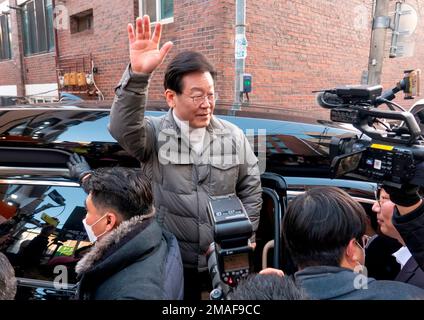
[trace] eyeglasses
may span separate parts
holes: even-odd
[[[215,103],[218,98],[218,94],[216,93],[211,93],[206,95],[202,95],[190,96],[183,93],[183,95],[187,96],[192,99],[194,105],[199,106],[204,103],[206,99],[207,99],[210,104],[215,104]]]
[[[385,191],[383,194],[384,189],[381,188],[383,187],[379,187],[375,192],[376,200],[381,208],[381,205],[388,201],[391,201],[390,196]]]
[[[362,246],[356,239],[355,241],[358,245],[359,247],[360,245],[361,249],[365,250],[369,245],[371,241],[371,237],[367,235],[363,235],[361,238]]]
[[[391,201],[390,197],[386,196],[382,196],[380,193],[380,195],[377,199],[378,204],[380,207],[385,203],[389,201]]]

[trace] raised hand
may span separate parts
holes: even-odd
[[[173,46],[172,42],[165,43],[159,51],[159,46],[162,27],[160,23],[156,23],[154,32],[151,38],[150,18],[147,14],[142,18],[137,18],[135,32],[132,24],[128,24],[128,35],[130,46],[130,59],[132,71],[136,73],[151,73],[159,66],[160,66],[169,51]]]

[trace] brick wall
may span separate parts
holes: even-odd
[[[86,1],[80,0],[66,1],[66,7],[70,16],[89,9],[93,9],[93,25],[91,30],[87,30],[77,33],[71,34],[70,30],[62,30],[58,31],[59,52],[60,57],[65,57],[91,54],[98,72],[95,76],[96,83],[107,99],[113,97],[113,88],[117,84],[124,69],[128,61],[128,42],[126,32],[126,25],[134,20],[134,5],[135,1],[126,1],[129,5],[124,5],[122,1],[116,0],[111,0],[106,2],[102,0]]]
[[[55,53],[51,52],[52,53],[48,53],[24,57],[24,66],[25,84],[53,83],[57,82],[56,76]]]
[[[246,35],[249,44],[245,71],[253,75],[253,91],[250,95],[250,109],[255,110],[267,107],[269,112],[275,112],[274,108],[288,110],[294,114],[312,111],[323,116],[328,115],[328,111],[316,106],[315,95],[312,91],[344,84],[359,84],[363,73],[368,67],[369,48],[371,35],[372,0],[343,0],[339,1],[321,0],[310,1],[298,0],[296,1],[247,1],[246,18],[247,22]],[[175,45],[167,60],[180,51],[193,49],[201,51],[215,64],[218,70],[217,88],[221,102],[230,106],[233,100],[234,76],[234,44],[235,2],[230,0],[212,1],[175,1],[174,23],[165,26],[163,40],[173,40]],[[424,53],[422,39],[424,35],[421,18],[415,34],[416,46],[414,57],[410,58],[385,59],[382,79],[384,88],[392,87],[401,77],[404,69],[417,68],[423,69]],[[162,86],[163,66],[156,74],[152,83],[151,100],[162,99]],[[424,5],[420,4],[420,0],[408,2],[416,8],[422,18]],[[397,99],[403,105],[408,107],[414,102]],[[390,7],[394,9],[395,1],[391,1]],[[389,39],[385,44],[388,49]]]
[[[149,100],[154,103],[166,106],[163,96],[163,78],[164,70],[168,62],[178,53],[185,50],[196,50],[205,53],[218,70],[217,87],[222,99],[232,100],[232,79],[227,76],[234,71],[226,66],[234,63],[232,43],[234,35],[226,33],[226,29],[233,29],[234,7],[233,0],[226,1],[213,0],[209,1],[174,1],[174,23],[164,24],[162,42],[173,41],[174,47],[164,63],[156,72],[152,79]],[[127,22],[133,22],[139,13],[138,1],[128,1],[130,6],[123,6],[121,1],[109,1],[106,7],[104,1],[96,0],[89,2],[78,0],[74,0],[65,3],[70,15],[93,8],[94,23],[93,30],[72,34],[68,30],[58,31],[59,53],[61,57],[65,56],[91,53],[99,72],[95,77],[98,86],[107,98],[113,98],[113,89],[118,82],[129,60],[126,28]]]
[[[253,74],[254,91],[251,95],[252,103],[287,109],[307,110],[320,108],[315,106],[315,95],[311,91],[331,87],[342,84],[354,84],[359,83],[362,71],[367,69],[370,36],[370,32],[359,28],[355,23],[355,8],[361,5],[368,13],[367,20],[371,19],[370,1],[347,1],[331,1],[273,1],[249,3],[247,13],[248,27],[247,36],[249,43],[249,50],[246,62],[246,71]]]
[[[367,69],[371,31],[372,1],[365,0],[348,0],[334,1],[318,0],[312,1],[298,0],[294,1],[248,1],[247,14],[247,38],[249,42],[246,72],[252,73],[254,90],[251,96],[252,103],[287,109],[296,109],[302,112],[310,110],[329,113],[315,105],[315,95],[311,91],[343,84],[360,84],[362,72]],[[422,0],[407,1],[418,10],[419,22],[414,37],[416,41],[415,57],[407,58],[385,59],[382,80],[383,88],[391,88],[402,76],[404,69],[424,68],[424,30],[423,25],[424,5]],[[414,102],[397,99],[399,103],[408,107]],[[395,1],[391,1],[390,8],[394,11]],[[388,51],[390,38],[385,44]]]
[[[316,106],[315,95],[311,91],[343,84],[360,84],[362,72],[367,70],[371,30],[372,0],[318,0],[310,1],[302,0],[284,1],[262,0],[258,1],[247,1],[247,26],[246,35],[249,43],[245,72],[253,74],[253,91],[250,95],[251,101],[249,108],[253,110],[265,107],[280,109],[288,109],[293,113],[304,113],[311,110],[325,115],[329,112]],[[180,52],[186,50],[197,50],[204,53],[218,69],[216,88],[222,103],[231,105],[234,94],[234,44],[235,0],[175,0],[174,5],[174,22],[164,25],[162,43],[170,40],[174,42],[174,47],[164,63],[153,76],[150,93],[150,102],[165,105],[163,94],[163,71],[170,59]],[[85,1],[81,0],[70,0],[65,3],[69,16],[92,8],[94,18],[92,30],[71,34],[69,30],[58,30],[59,55],[63,57],[91,53],[99,72],[95,77],[98,86],[107,98],[113,98],[113,90],[129,60],[126,25],[138,16],[138,0],[121,1],[111,0],[107,2],[100,0]],[[416,7],[419,14],[419,23],[415,34],[416,44],[415,56],[411,58],[385,59],[382,80],[385,87],[392,87],[401,77],[404,69],[417,68],[424,69],[424,30],[423,25],[424,5],[422,0],[410,0],[410,4]],[[24,58],[25,83],[36,83],[55,82],[54,53]],[[9,75],[0,77],[0,84],[19,84],[19,62],[14,47],[14,61],[0,63],[0,73]],[[397,100],[408,107],[411,101]],[[389,5],[394,8],[395,0]]]
[[[12,60],[0,62],[0,85],[17,85],[17,91],[19,96],[26,94],[24,87],[26,85],[35,84],[56,83],[56,77],[55,54],[54,52],[40,54],[24,57],[22,26],[21,17],[18,10],[10,10],[12,37]],[[10,0],[10,6],[17,7],[16,0]]]
[[[11,23],[10,27],[12,31],[12,36],[11,42],[12,48],[12,60],[0,61],[0,85],[16,85],[18,95],[24,95],[23,87],[22,70],[21,48],[22,44],[18,36],[19,32],[13,32],[15,30],[20,30],[21,27],[20,20],[14,10],[9,11],[11,17],[10,21]],[[9,0],[9,6],[16,6],[16,0]]]
[[[413,7],[414,7],[418,15],[418,23],[415,32],[411,37],[415,44],[415,49],[412,57],[402,57],[393,59],[389,58],[387,53],[383,66],[382,81],[383,87],[388,89],[394,87],[397,81],[402,79],[404,70],[420,68],[422,72],[421,79],[421,95],[420,99],[423,99],[424,91],[422,88],[424,87],[424,1],[420,0],[410,0],[406,2]],[[407,108],[411,107],[418,99],[412,100],[403,100],[403,93],[399,93],[397,98],[393,100]],[[386,42],[386,47],[389,48],[390,44],[390,38],[388,38]],[[390,5],[393,7],[394,3]]]

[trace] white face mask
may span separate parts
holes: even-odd
[[[93,243],[97,241],[98,238],[106,233],[106,230],[101,234],[98,236],[95,235],[92,229],[92,227],[96,224],[107,215],[105,213],[103,216],[96,221],[91,225],[88,225],[86,221],[86,218],[82,220],[85,230],[89,239],[89,241]]]

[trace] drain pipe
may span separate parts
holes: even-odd
[[[240,83],[240,79],[245,70],[246,44],[247,44],[246,35],[246,0],[236,0],[236,15],[235,38],[235,71],[234,102],[232,107],[232,111],[239,110],[241,109],[241,102]]]
[[[56,26],[54,22],[53,20],[53,22],[54,38],[55,54],[55,58],[56,76],[56,80],[58,88],[58,100],[60,100],[60,90],[59,71],[59,49],[58,34]],[[52,0],[53,19],[55,19],[55,12],[56,4],[56,0]]]

